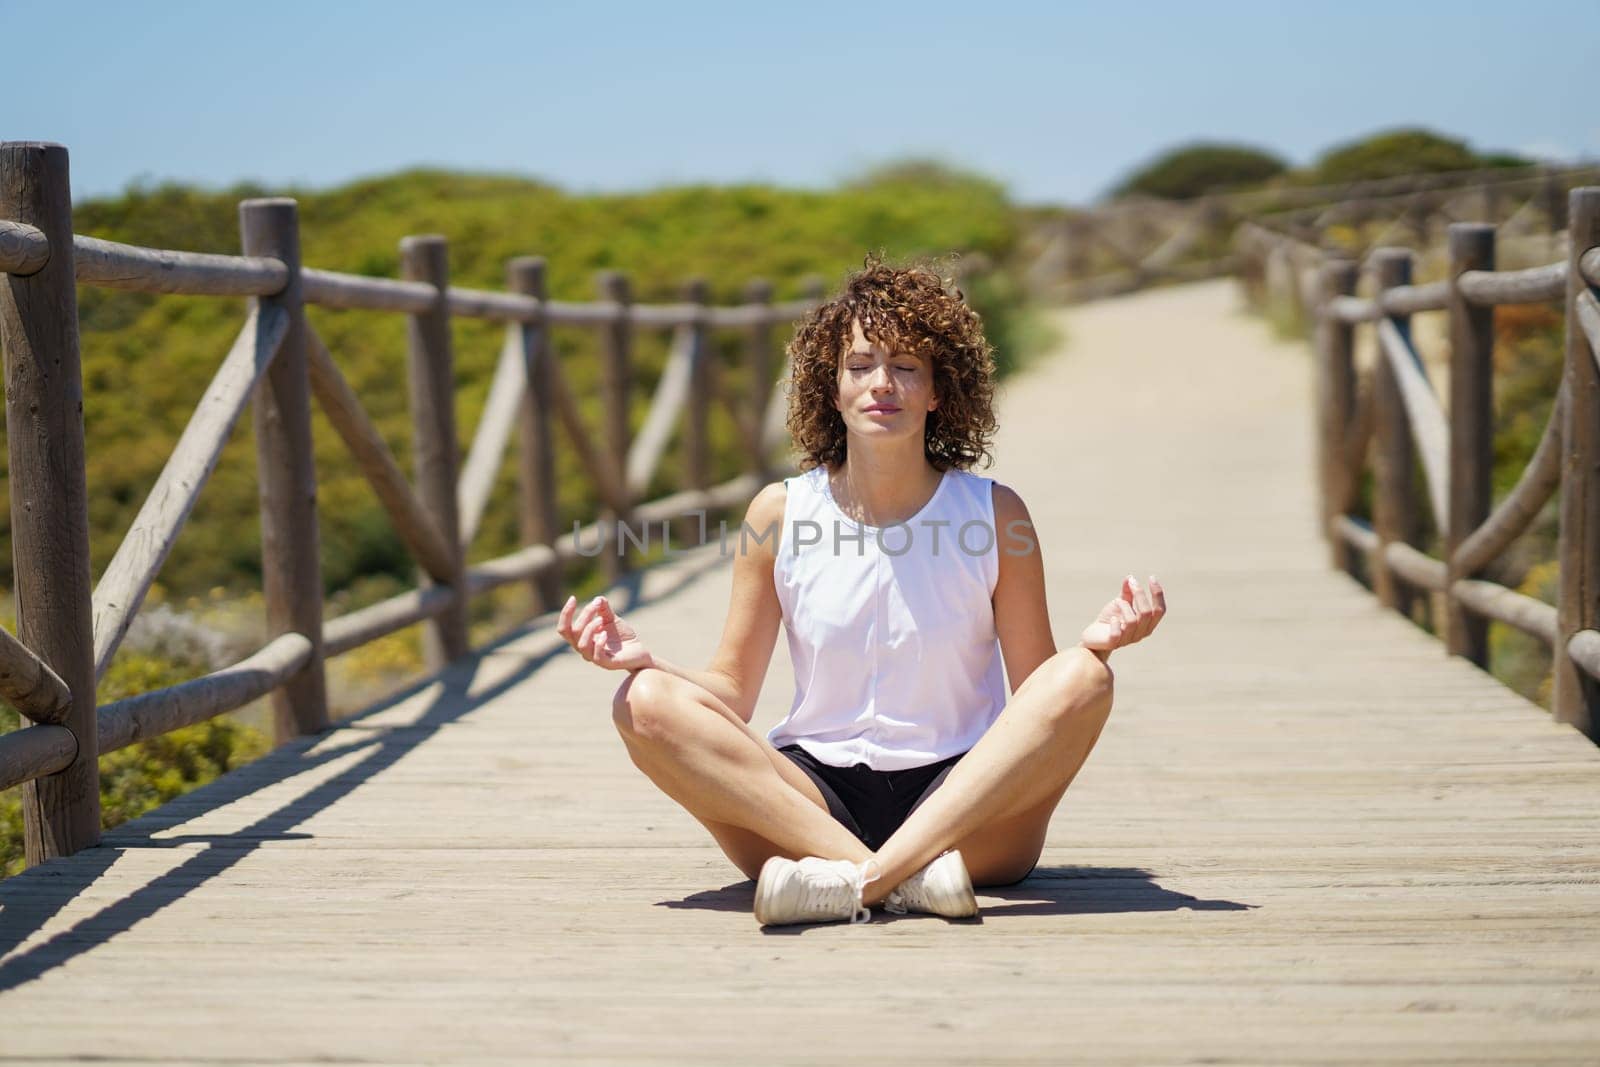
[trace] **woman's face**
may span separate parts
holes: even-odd
[[[932,367],[920,356],[898,351],[890,351],[868,340],[863,334],[859,320],[852,319],[852,339],[839,362],[835,406],[840,411],[848,433],[866,436],[914,436],[920,441],[923,436],[927,414],[937,407],[938,401],[934,394]]]

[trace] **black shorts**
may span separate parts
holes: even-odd
[[[950,770],[966,753],[962,753],[928,765],[900,770],[878,771],[861,762],[850,767],[836,767],[822,762],[798,744],[790,744],[778,749],[815,782],[826,801],[830,814],[872,850],[877,851],[916,808],[943,783]]]

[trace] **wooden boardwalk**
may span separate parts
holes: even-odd
[[[1066,350],[1006,389],[995,476],[1019,489],[1041,527],[1057,641],[1068,644],[1129,571],[1161,577],[1171,613],[1152,640],[1116,655],[1117,706],[1096,750],[1058,810],[1040,870],[1021,886],[981,894],[982,918],[961,924],[923,916],[761,931],[750,914],[751,887],[698,826],[631,766],[609,722],[608,699],[618,680],[570,655],[543,623],[324,736],[299,742],[108,835],[106,845],[0,883],[0,1060],[453,1062],[466,1060],[727,1062],[1470,1063],[1600,1062],[1600,751],[1329,570],[1314,524],[1310,356],[1237,309],[1232,283],[1222,280],[1121,298],[1066,312]],[[702,663],[719,635],[730,575],[712,550],[646,573],[623,611],[664,656]],[[769,727],[787,707],[792,680],[781,635],[756,722]]]

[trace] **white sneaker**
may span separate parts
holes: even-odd
[[[952,918],[972,917],[978,910],[970,875],[958,850],[951,850],[941,854],[903,882],[885,898],[884,909],[897,914],[904,914],[909,910]]]
[[[848,919],[852,924],[871,920],[871,911],[861,903],[865,885],[880,875],[868,873],[868,867],[877,868],[875,859],[859,864],[846,860],[831,860],[807,856],[798,862],[774,855],[766,861],[760,872],[755,892],[754,915],[761,925],[773,925]]]

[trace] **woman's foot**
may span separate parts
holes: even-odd
[[[865,885],[879,877],[877,861],[872,859],[859,863],[810,857],[795,861],[774,855],[766,861],[759,874],[754,899],[754,913],[759,924],[770,925],[847,920],[853,923],[870,921],[871,911],[862,902]]]
[[[969,873],[958,850],[950,850],[937,857],[899,885],[883,902],[886,910],[898,914],[913,911],[953,918],[966,918],[977,914],[978,909]]]

